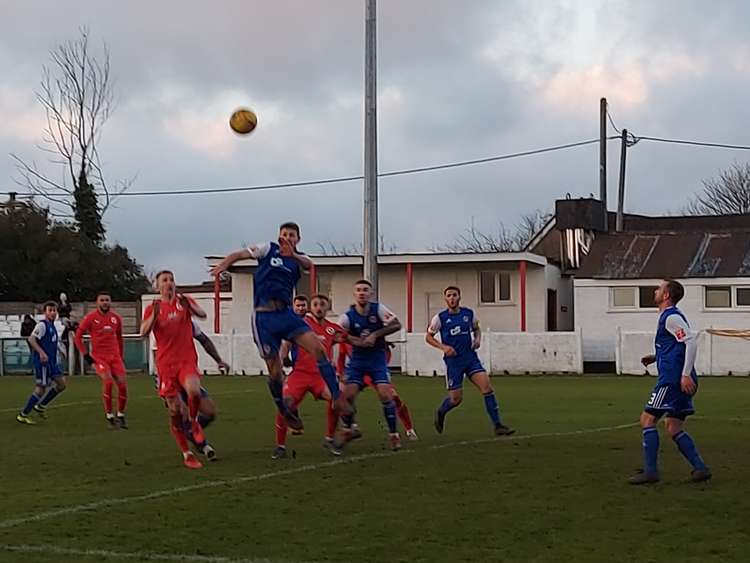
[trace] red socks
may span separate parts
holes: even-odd
[[[286,421],[284,417],[278,412],[276,414],[276,422],[275,426],[276,432],[276,442],[277,446],[285,446],[286,442],[288,426]]]
[[[333,438],[336,431],[338,421],[338,417],[333,405],[332,401],[327,401],[327,426],[326,437]]]
[[[106,414],[112,414],[112,391],[113,383],[111,379],[109,380],[102,380],[102,397],[104,408]]]
[[[185,453],[189,451],[187,439],[183,431],[183,418],[181,412],[176,414],[170,415],[170,429],[181,451]]]
[[[397,413],[398,417],[402,423],[406,431],[413,430],[413,424],[407,404],[401,400],[399,396],[394,393],[393,399],[396,405],[397,409]]]
[[[128,395],[127,384],[125,381],[117,381],[118,393],[118,413],[124,413],[126,408]],[[111,391],[110,393],[110,405],[111,403]]]

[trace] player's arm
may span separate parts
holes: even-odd
[[[207,314],[200,306],[192,297],[182,294],[178,294],[178,298],[183,307],[185,307],[191,314],[191,315],[203,320],[207,318]]]
[[[280,346],[279,357],[284,367],[292,367],[292,363],[289,357],[290,352],[292,345],[292,343],[286,340],[283,340]]]
[[[144,317],[140,327],[140,335],[142,338],[148,336],[153,329],[159,314],[160,299],[156,299],[148,306],[144,312]]]
[[[223,360],[213,342],[205,333],[201,332],[195,336],[195,338],[209,355],[217,364],[219,368],[228,372],[229,370],[229,365]]]
[[[216,276],[226,271],[226,270],[237,261],[247,259],[260,259],[266,256],[270,249],[270,244],[260,244],[252,245],[246,248],[240,249],[233,252],[228,255],[221,261],[210,269],[210,274]]]
[[[445,356],[455,356],[455,351],[451,346],[445,345],[436,338],[436,335],[440,332],[441,324],[439,315],[435,315],[428,326],[425,337],[425,342],[429,345],[443,352]]]
[[[40,321],[36,325],[30,336],[28,337],[28,341],[32,349],[37,352],[42,363],[48,363],[48,356],[39,344],[39,340],[44,337],[46,330],[46,326],[44,322]]]
[[[344,313],[340,317],[337,324],[341,327],[341,337],[338,338],[343,342],[347,342],[354,346],[361,347],[365,346],[363,338],[355,336],[349,333],[350,328],[350,324],[348,315]]]
[[[685,344],[685,358],[682,371],[681,386],[682,390],[686,393],[693,394],[696,390],[696,384],[692,377],[692,373],[694,366],[697,353],[697,342],[695,336],[691,331],[684,319],[679,314],[672,314],[666,319],[665,328],[675,337],[677,341]]]
[[[481,345],[481,328],[478,319],[475,318],[473,321],[472,332],[473,330],[473,335],[472,348],[475,350],[479,349]]]
[[[373,343],[378,339],[389,335],[401,330],[402,326],[400,321],[392,311],[382,304],[379,303],[378,314],[384,325],[381,329],[375,331],[366,337],[366,341],[372,341]]]
[[[119,315],[115,315],[118,321],[116,332],[116,336],[117,336],[120,355],[120,358],[124,360],[124,341],[122,329],[122,319]]]

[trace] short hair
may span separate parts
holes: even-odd
[[[309,300],[307,296],[302,294],[299,294],[294,297],[293,301],[303,301],[308,304]]]
[[[371,282],[365,279],[361,279],[357,281],[356,281],[354,285],[359,285],[363,284],[368,286],[371,288],[373,287]]]
[[[58,303],[52,300],[51,300],[45,302],[42,307],[42,311],[47,311],[45,310],[49,307],[56,309],[58,308]]]
[[[670,300],[675,306],[684,296],[684,289],[683,285],[679,282],[673,279],[669,278],[664,278],[667,285],[667,291],[669,295]]]
[[[167,274],[171,274],[174,278],[174,274],[171,270],[165,269],[158,271],[154,278],[155,281],[158,280],[161,275],[166,273]]]
[[[313,295],[312,294],[311,300],[317,299],[322,300],[326,300],[324,301],[330,302],[330,299],[328,295],[318,293]]]
[[[95,299],[97,299],[101,296],[103,296],[105,295],[110,297],[111,299],[111,295],[109,291],[103,290],[102,291],[98,291],[96,294]]]
[[[461,296],[461,289],[456,286],[449,286],[444,289],[444,295],[448,293],[447,292],[452,290],[455,291]]]
[[[301,236],[300,232],[300,228],[298,224],[294,222],[286,222],[282,224],[281,224],[279,228],[279,231],[286,229],[295,231],[299,237]]]

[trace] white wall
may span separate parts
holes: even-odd
[[[644,331],[654,334],[659,316],[656,309],[614,310],[610,307],[610,287],[621,286],[654,286],[659,284],[661,280],[574,280],[575,317],[575,329],[581,331],[583,342],[583,353],[585,361],[615,361],[618,327],[623,331]],[[691,326],[695,330],[710,328],[750,328],[750,311],[737,309],[721,310],[707,310],[704,306],[704,285],[750,285],[750,278],[714,279],[692,279],[678,280],[685,286],[685,295],[679,306],[686,315]]]
[[[738,338],[715,336],[705,332],[700,332],[697,339],[698,349],[695,367],[698,375],[750,375],[750,363],[747,358],[750,350],[750,341]],[[654,353],[654,333],[641,331],[621,331],[618,336],[616,350],[617,374],[638,375],[645,374],[656,375],[656,367],[653,363],[648,369],[641,365],[640,360],[643,356]]]

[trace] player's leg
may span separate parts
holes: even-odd
[[[36,423],[30,416],[35,407],[44,396],[47,384],[47,373],[46,366],[42,365],[43,366],[35,366],[35,386],[25,405],[16,418],[19,423],[32,425]]]
[[[385,378],[382,374],[372,373],[376,391],[381,402],[384,417],[386,421],[389,433],[389,437],[391,448],[395,451],[401,449],[401,442],[397,427],[397,422],[396,405],[393,399],[393,388],[387,375],[387,369],[385,369]]]
[[[118,400],[117,421],[121,429],[128,429],[125,413],[127,405],[128,396],[127,373],[124,363],[119,357],[109,362],[109,366],[114,382],[118,390]]]
[[[663,412],[655,408],[648,407],[642,413],[640,417],[640,424],[642,431],[642,442],[644,465],[642,470],[638,472],[629,479],[630,483],[636,485],[658,482],[659,478],[658,465],[659,435],[657,426]],[[655,398],[653,393],[649,403],[655,403]],[[655,393],[658,393],[658,386]]]
[[[317,336],[310,330],[304,322],[298,319],[308,330],[300,333],[294,336],[295,342],[307,352],[316,358],[318,369],[330,392],[333,400],[340,407],[345,407],[345,401],[338,401],[341,394],[335,369],[327,356],[324,348]]]
[[[404,427],[406,436],[412,440],[419,440],[415,430],[409,408],[405,401],[402,400],[395,387],[395,385],[392,385],[393,396],[393,400],[396,406],[396,410],[398,418]]]
[[[444,429],[445,418],[450,411],[460,405],[463,399],[463,387],[464,371],[463,366],[452,363],[446,362],[446,386],[448,393],[441,404],[435,412],[434,419],[434,425],[437,432],[442,433]]]
[[[299,374],[292,373],[285,383],[283,389],[283,398],[286,409],[290,412],[297,413],[299,405],[302,401],[306,393],[307,387],[299,376]],[[275,448],[271,459],[282,459],[287,457],[286,448],[286,443],[289,426],[285,418],[278,410],[275,417],[276,443]]]
[[[217,417],[217,408],[213,399],[205,388],[201,387],[200,393],[201,397],[199,408],[199,413],[197,419],[201,427],[205,430]]]
[[[38,413],[43,414],[49,404],[63,392],[65,391],[67,384],[67,377],[65,376],[57,365],[50,365],[49,370],[52,380],[52,384],[48,386],[44,396],[34,408]]]
[[[102,389],[102,399],[105,415],[105,417],[110,428],[117,429],[117,422],[113,413],[113,406],[112,393],[114,382],[108,365],[102,362],[96,361],[94,365],[96,374],[100,378]]]
[[[692,466],[691,480],[695,482],[705,481],[711,478],[712,474],[699,453],[692,437],[684,429],[686,417],[694,413],[692,396],[685,394],[680,388],[672,387],[670,401],[671,411],[666,414],[666,428],[680,452]]]
[[[494,427],[496,435],[509,435],[514,433],[514,430],[504,425],[501,420],[499,406],[488,374],[482,367],[482,371],[469,372],[468,378],[479,390],[483,395],[486,411]]]
[[[164,389],[164,383],[162,380],[162,395],[166,402],[170,418],[170,429],[183,456],[183,460],[186,467],[193,469],[202,467],[201,463],[190,450],[188,445],[187,436],[184,431],[183,423],[184,419],[183,408],[183,402],[179,395],[176,384],[170,385],[168,389]],[[162,370],[160,370],[160,375],[164,377]]]
[[[206,442],[202,427],[197,420],[201,402],[201,392],[200,377],[198,374],[197,366],[191,365],[185,365],[180,367],[179,376],[179,384],[185,390],[187,397],[188,414],[192,436],[198,447],[202,447]]]
[[[323,442],[324,446],[327,447],[333,442],[338,423],[338,415],[334,407],[330,391],[325,383],[321,378],[317,378],[310,386],[309,391],[317,401],[325,401],[326,405],[326,431]]]
[[[354,370],[351,366],[347,366],[346,382],[340,396],[340,401],[346,401],[349,406],[347,412],[340,414],[343,425],[339,432],[334,436],[334,440],[329,444],[329,450],[332,454],[337,456],[342,455],[344,446],[349,442],[362,436],[361,432],[356,428],[354,428],[354,415],[355,413],[354,402],[362,387],[361,373]],[[334,404],[337,413],[339,413],[338,406]]]

